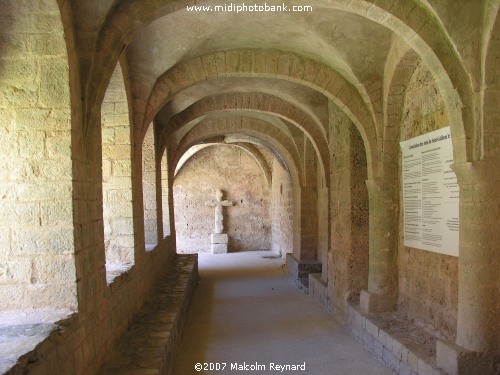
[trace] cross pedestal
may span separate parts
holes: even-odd
[[[228,200],[222,200],[223,194],[221,190],[216,190],[216,200],[207,202],[206,201],[205,205],[215,207],[215,213],[214,232],[211,236],[211,252],[214,254],[220,254],[227,253],[228,243],[228,237],[227,233],[223,233],[223,215],[222,208],[225,206],[233,206],[232,202]]]

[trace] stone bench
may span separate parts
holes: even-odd
[[[391,368],[399,375],[444,375],[445,373],[436,366],[436,342],[437,338],[420,327],[391,313],[371,314],[367,315],[360,313],[358,305],[350,304],[349,309],[347,326],[352,335],[361,342],[377,357],[383,361],[387,367]]]
[[[175,260],[168,271],[168,276],[158,285],[154,289],[151,295],[151,299],[147,301],[140,313],[136,315],[127,331],[115,346],[98,373],[102,375],[117,374],[140,375],[170,374],[175,356],[177,347],[187,315],[188,306],[197,281],[198,274],[197,265],[197,255],[176,255]]]

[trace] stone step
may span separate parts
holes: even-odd
[[[168,270],[166,278],[156,286],[151,295],[152,299],[147,302],[142,310],[134,319],[127,331],[117,343],[98,373],[102,375],[116,374],[141,375],[170,374],[177,346],[181,336],[187,314],[188,306],[198,278],[197,261],[197,255],[177,255]]]

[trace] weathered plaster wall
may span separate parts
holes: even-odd
[[[404,314],[410,319],[434,329],[438,327],[440,333],[449,339],[455,335],[457,314],[457,294],[458,258],[403,246],[403,210],[400,209],[400,233],[398,257],[399,271],[399,289],[398,310]],[[403,141],[444,127],[449,125],[445,105],[432,76],[428,69],[423,64],[419,64],[412,76],[406,92],[400,136]],[[400,207],[403,207],[402,192],[400,188]],[[399,161],[401,172],[401,155]]]
[[[347,302],[358,301],[361,288],[366,290],[368,277],[368,196],[365,182],[367,178],[367,168],[363,142],[358,131],[346,115],[333,104],[330,104],[329,144],[332,153],[331,166],[330,212],[331,220],[331,253],[328,257],[328,262],[330,295],[333,296],[334,306],[340,319],[344,318]]]
[[[205,205],[206,201],[215,200],[215,189],[221,189],[224,194],[223,199],[232,201],[234,206],[224,208],[224,230],[229,236],[229,242],[228,251],[238,251],[267,250],[271,248],[270,189],[262,171],[254,160],[243,150],[235,146],[214,146],[203,149],[186,162],[175,178],[174,183],[174,212],[177,241],[177,251],[181,253],[210,251],[210,235],[214,229],[214,208]]]
[[[293,194],[291,178],[289,174],[280,164],[276,159],[274,159],[272,169],[272,196],[271,209],[272,231],[272,251],[284,257],[288,253],[293,253]]]

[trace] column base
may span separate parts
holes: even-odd
[[[227,244],[228,242],[228,234],[226,233],[214,233],[210,235],[212,245],[213,244]]]
[[[228,245],[226,244],[211,244],[211,253],[214,254],[226,254],[228,251]]]
[[[470,351],[458,345],[454,342],[446,340],[436,340],[436,362],[438,367],[443,370],[449,375],[467,375],[490,374],[496,374],[500,373],[500,355],[491,353]]]
[[[374,313],[387,312],[394,311],[396,306],[396,299],[394,296],[384,295],[380,295],[369,292],[363,289],[360,294],[360,310],[364,313]]]
[[[215,233],[211,234],[211,253],[214,254],[226,254],[228,251],[228,234],[226,233]]]

